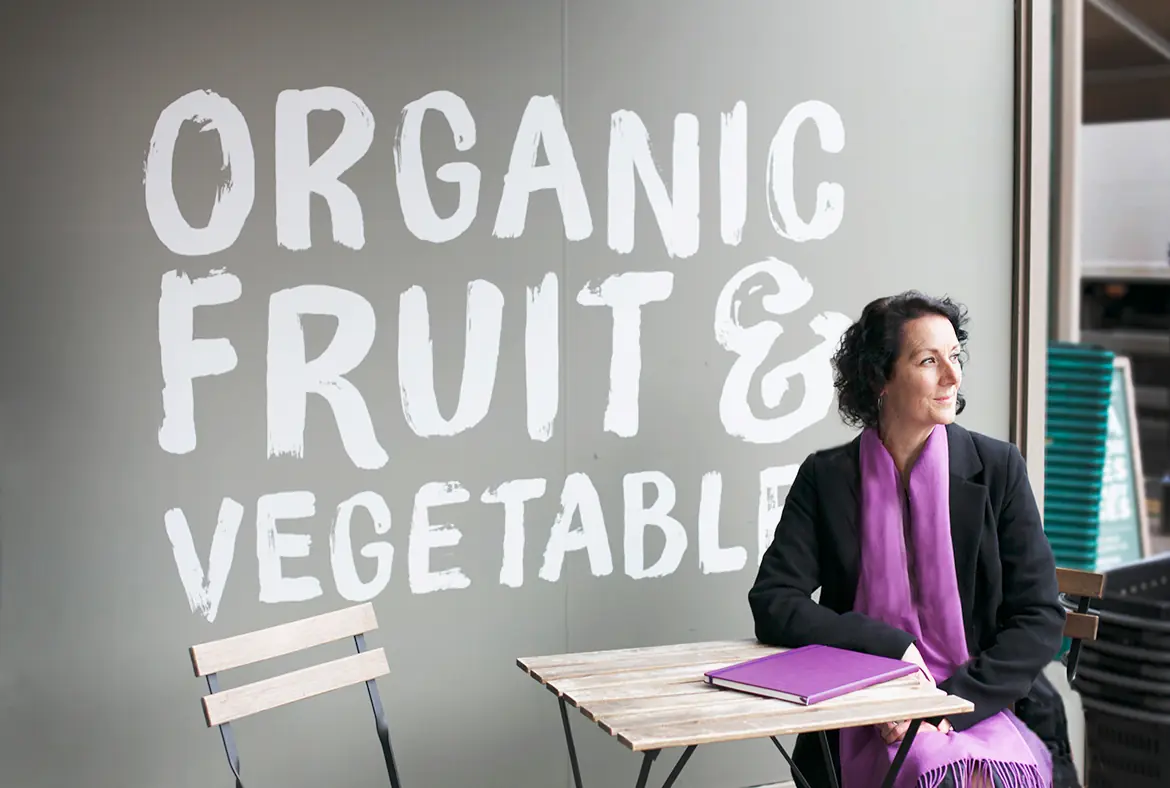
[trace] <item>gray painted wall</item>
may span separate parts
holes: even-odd
[[[1009,393],[1012,17],[1011,3],[781,3],[630,0],[275,4],[216,1],[42,5],[3,12],[4,250],[0,302],[0,776],[4,788],[229,786],[218,738],[204,727],[186,650],[189,644],[340,607],[372,593],[393,673],[381,682],[406,785],[565,786],[568,770],[554,701],[513,666],[518,655],[751,635],[746,594],[783,485],[761,494],[761,475],[781,483],[810,450],[849,438],[823,391],[829,375],[822,345],[872,297],[909,287],[954,294],[972,308],[967,426],[1006,437]],[[359,688],[273,712],[237,726],[246,779],[252,786],[382,785],[380,756]],[[302,183],[282,169],[278,218],[276,150],[303,155],[296,118],[277,120],[280,92],[327,86],[348,90],[368,107],[373,140],[342,180],[360,204],[360,221],[344,187],[311,198],[311,248],[290,250]],[[458,152],[442,115],[427,113],[418,149],[408,133],[397,147],[404,169],[419,149],[439,220],[457,210],[460,189],[435,175],[443,162],[468,161],[479,171],[478,209],[466,230],[446,241],[421,240],[406,221],[426,205],[415,180],[396,174],[396,126],[415,117],[403,108],[433,91],[451,91],[474,117],[474,142]],[[517,130],[533,96],[555,96],[529,118],[555,138],[558,105],[576,167],[555,147],[572,241],[553,190],[534,192],[520,237],[493,236]],[[155,125],[173,101],[205,89],[232,103],[253,150],[254,180],[239,146],[225,172],[218,134],[183,125],[168,185],[165,128],[143,173]],[[480,279],[487,297],[472,320],[474,337],[491,325],[492,296],[502,297],[498,365],[486,415],[470,410],[481,384],[460,404],[469,283]],[[787,771],[768,745],[716,745],[697,755],[680,785],[730,785],[783,779]],[[651,510],[657,483],[673,482],[675,525],[645,530],[647,567],[685,533],[686,549],[662,577],[639,577],[626,543],[640,516],[622,481],[641,478]],[[632,783],[638,760],[581,723],[582,762],[590,785]],[[843,123],[840,151],[823,152],[814,123],[800,125],[793,152],[780,139],[771,182],[768,151],[787,114],[809,100]],[[809,240],[778,216],[787,161],[794,162],[793,206],[805,223],[816,213],[818,183],[838,183],[845,195],[824,194],[840,225]],[[621,191],[641,120],[664,185],[668,247],[640,178]],[[566,477],[574,474],[593,548],[568,552],[557,576],[556,531]],[[505,539],[505,506],[481,500],[486,491],[517,479],[544,480],[545,490],[522,511],[523,542]],[[297,396],[301,331],[305,356],[354,370],[325,396]],[[352,519],[352,552],[336,541],[337,508],[354,497],[389,509],[390,529],[378,535],[360,507]],[[719,294],[742,269],[773,257],[790,267],[782,289],[763,272],[736,288],[740,334]],[[308,121],[308,159],[328,149],[343,126],[340,112],[315,112]],[[399,318],[426,293],[438,415],[428,421],[425,321]],[[183,283],[208,278],[234,300],[183,311]],[[178,254],[228,238],[231,206],[252,186],[255,198],[235,241],[210,254]],[[743,103],[747,144],[721,160],[721,118]],[[196,378],[185,406],[183,369],[226,353],[225,337],[235,355],[225,374]],[[340,646],[224,677],[228,686],[346,651]],[[286,298],[322,309],[317,286],[339,289],[340,315],[294,315]],[[225,498],[225,531],[208,601],[202,576]],[[687,143],[692,123],[698,134],[696,203],[687,207]],[[335,151],[361,149],[370,122],[357,113]],[[222,213],[204,233],[175,230],[179,217],[199,229],[230,176]],[[466,501],[426,510],[415,499],[423,488]],[[287,421],[305,401],[303,451]],[[670,295],[637,311],[589,304],[659,298]],[[522,147],[516,162],[516,197],[532,158]],[[699,530],[703,478],[705,514],[721,552]],[[528,390],[555,394],[529,416]],[[573,200],[578,171],[592,229]],[[641,283],[603,281],[632,272],[659,274]],[[418,436],[447,419],[456,435]],[[491,330],[473,362],[493,359]],[[727,384],[742,353],[743,387]],[[588,507],[595,488],[605,531]],[[392,547],[389,578],[375,575]],[[529,381],[526,346],[539,352]]]

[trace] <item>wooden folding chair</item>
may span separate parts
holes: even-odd
[[[1075,677],[1083,640],[1095,640],[1098,628],[1098,616],[1089,612],[1090,600],[1102,598],[1105,587],[1105,575],[1101,573],[1063,568],[1057,568],[1058,585],[1060,593],[1075,601],[1077,611],[1066,613],[1064,635],[1072,640],[1066,660],[1066,675],[1070,685]]]
[[[368,603],[190,647],[195,676],[205,677],[209,693],[201,699],[207,727],[218,727],[237,788],[243,788],[238,752],[230,724],[235,720],[359,683],[365,683],[392,788],[400,788],[388,727],[375,680],[390,670],[383,649],[366,650],[364,634],[378,627],[372,604]],[[226,690],[218,689],[218,674],[223,671],[290,654],[349,637],[353,637],[357,654]]]

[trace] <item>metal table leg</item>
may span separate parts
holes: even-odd
[[[644,752],[642,765],[636,785],[636,788],[646,788],[651,767],[653,762],[659,753],[658,749]]]
[[[921,725],[921,719],[916,719],[911,721],[908,729],[882,784],[882,788],[892,788]],[[826,733],[822,730],[819,734],[826,769],[830,785],[834,788],[838,788],[838,782],[836,772],[828,742]],[[811,788],[807,780],[799,770],[790,756],[776,736],[771,736],[771,740],[788,763],[794,781],[799,788]]]
[[[839,788],[836,771],[826,732],[820,730],[819,735],[826,771],[827,772],[831,788]]]
[[[811,788],[806,779],[796,766],[793,760],[775,735],[769,737],[789,765],[792,777],[798,788]]]
[[[579,763],[570,724],[567,705],[562,696],[559,700],[561,715],[572,771],[575,788],[582,788],[582,781]],[[672,788],[687,763],[698,745],[690,745],[684,750],[661,788]],[[651,767],[661,750],[651,750],[643,753],[643,760],[635,788],[646,788],[648,781]]]
[[[695,750],[697,745],[691,745],[686,748],[669,775],[662,788],[671,788],[681,773],[686,764]]]
[[[565,736],[570,759],[575,788],[583,788],[579,765],[568,714],[567,705],[563,696],[558,698]]]
[[[882,788],[892,788],[900,770],[908,754],[913,741],[919,730],[922,719],[912,720],[892,763],[882,784]]]

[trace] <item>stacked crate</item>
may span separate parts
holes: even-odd
[[[1086,784],[1096,788],[1166,788],[1170,783],[1170,554],[1163,554],[1107,570],[1104,599],[1093,601],[1089,609],[1100,617],[1096,640],[1084,641],[1073,686],[1080,696],[1085,713],[1086,749]]]
[[[1094,571],[1098,552],[1098,528],[1114,356],[1112,352],[1101,348],[1065,342],[1051,342],[1048,347],[1047,370],[1044,502],[1044,527],[1059,566]]]

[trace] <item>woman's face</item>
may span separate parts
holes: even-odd
[[[932,427],[937,424],[949,424],[956,416],[957,396],[962,376],[960,364],[960,346],[951,322],[945,317],[932,315],[914,319],[904,324],[900,354],[895,362],[893,373],[884,390],[885,397],[882,408],[882,418],[888,422],[894,421],[907,426]]]

